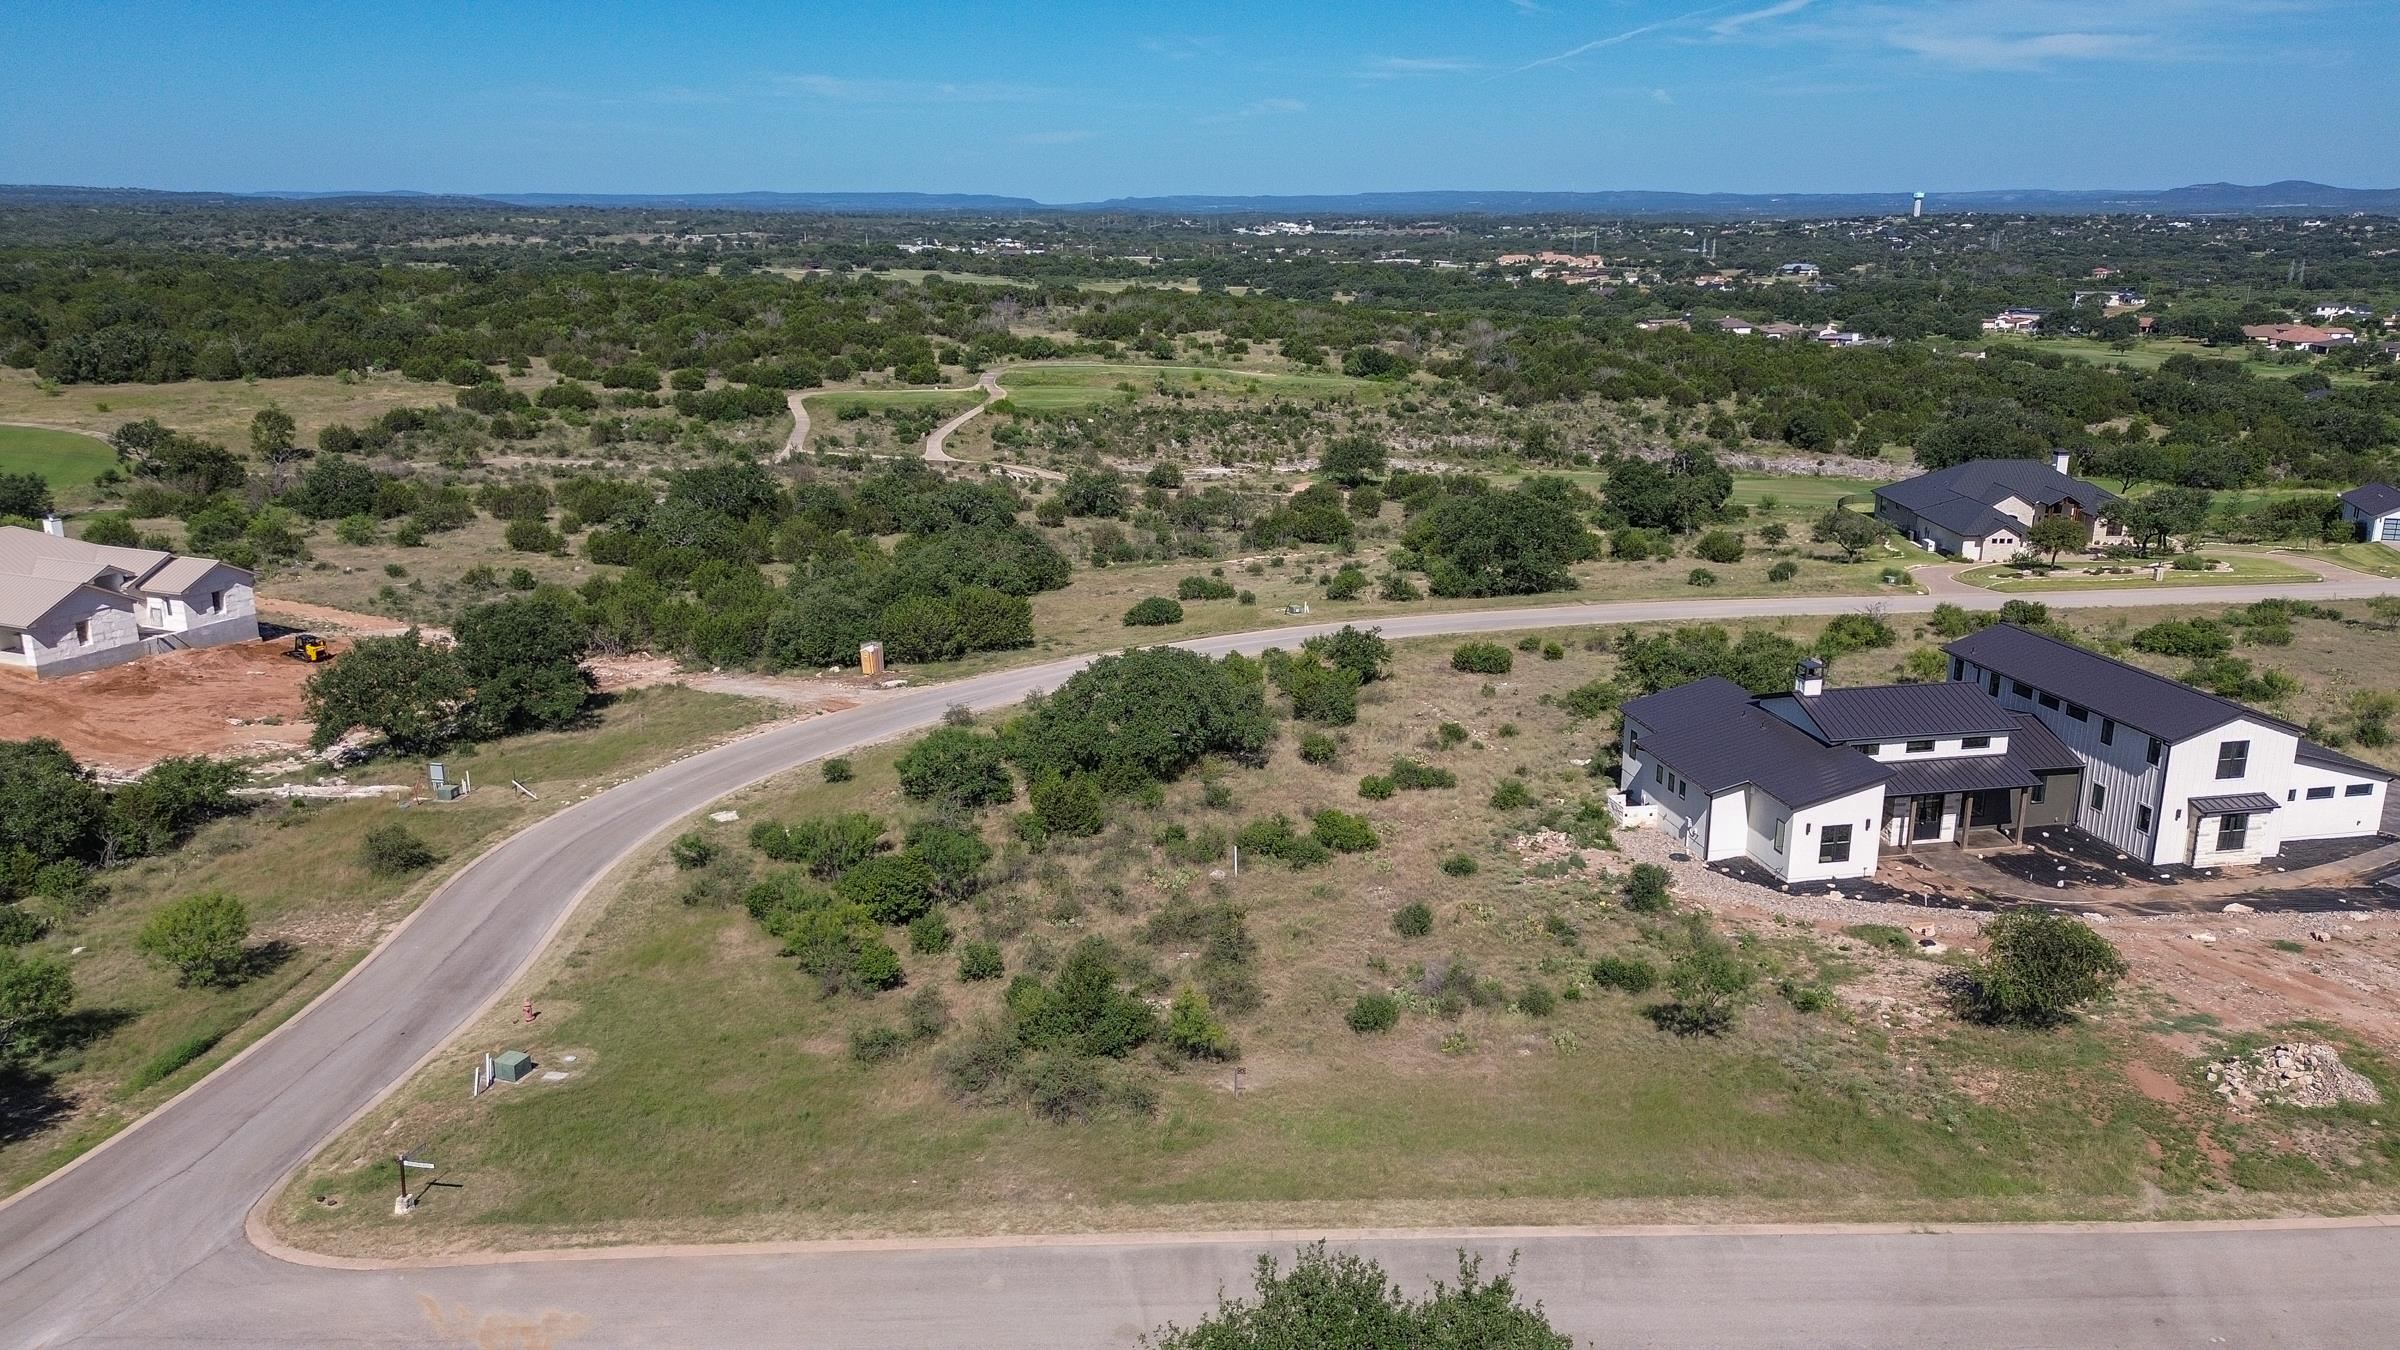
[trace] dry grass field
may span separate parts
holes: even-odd
[[[2400,1126],[2365,1108],[2262,1119],[2222,1110],[2202,1080],[2209,1059],[2249,1048],[2320,1006],[2263,996],[2327,966],[2288,942],[2227,938],[2224,964],[2196,970],[2163,930],[2118,933],[2137,969],[2118,999],[2072,1028],[2038,1034],[1964,1022],[1940,989],[1966,955],[1920,958],[1906,933],[1721,905],[1662,915],[1627,911],[1620,854],[1572,849],[1560,834],[1603,789],[1586,768],[1612,736],[1612,719],[1572,716],[1562,696],[1615,670],[1608,631],[1542,632],[1505,677],[1453,672],[1449,640],[1404,643],[1326,765],[1303,762],[1290,723],[1265,767],[1186,778],[1153,805],[1118,802],[1099,837],[1030,848],[1008,837],[1004,808],[981,823],[997,854],[980,893],[948,910],[957,937],[998,943],[1006,977],[963,981],[956,951],[907,955],[905,987],[869,998],[817,995],[738,905],[683,900],[690,877],[658,852],[629,863],[527,984],[546,1016],[530,1034],[495,1017],[319,1157],[275,1211],[286,1238],[317,1250],[370,1253],[849,1234],[1650,1220],[2130,1217],[2388,1205],[2400,1175]],[[944,1055],[999,1010],[1010,978],[1047,975],[1084,938],[1108,938],[1154,1007],[1209,973],[1218,951],[1173,917],[1218,904],[1241,914],[1259,1006],[1227,1018],[1240,1059],[1192,1064],[1141,1051],[1115,1071],[1154,1090],[1155,1106],[1059,1126],[1019,1106],[968,1106],[945,1090]],[[1661,993],[1631,995],[1593,983],[1599,957],[1668,964],[1696,923],[1721,929],[1760,976],[1738,1031],[1718,1039],[1673,1037],[1644,1016]],[[892,747],[857,756],[853,779],[825,784],[813,765],[730,801],[741,823],[697,826],[746,870],[772,867],[742,842],[752,822],[867,810],[898,832],[922,811],[895,790]],[[1302,870],[1189,843],[1280,813],[1302,822],[1326,806],[1365,814],[1381,846]],[[2378,1014],[2359,1030],[2313,1028],[2388,1092],[2400,969],[2370,933],[2345,947]],[[2363,650],[2400,661],[2400,635],[2309,619],[2275,659],[2319,685]],[[443,1162],[442,1181],[403,1231],[389,1225],[377,1141],[397,1133]],[[895,1024],[929,990],[951,1027],[894,1058],[860,1062],[853,1038]],[[553,1072],[469,1102],[456,1091],[472,1058],[513,1047]],[[1356,784],[1403,754],[1450,772],[1456,785],[1362,801]],[[1842,682],[1884,680],[1932,636],[1906,629],[1893,647],[1836,663]],[[1387,990],[1404,1009],[1393,1031],[1363,1036],[1344,1024],[1354,999]],[[1472,996],[1453,1010],[1426,993],[1446,970],[1472,970]],[[1404,937],[1394,919],[1412,901],[1431,909],[1430,932]],[[1819,620],[1769,626],[1806,641]]]

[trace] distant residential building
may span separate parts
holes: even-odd
[[[2244,325],[2241,331],[2247,339],[2261,343],[2273,350],[2301,350],[2322,353],[2356,342],[2354,330],[2339,328],[2326,328],[2297,324]]]
[[[2106,265],[2099,265],[2090,269],[2089,276],[2093,279],[2106,279],[2117,275],[2117,269]]]
[[[1720,317],[1715,324],[1721,332],[1736,335],[1750,335],[1756,332],[1756,326],[1748,320],[1729,315]]]
[[[1875,489],[1875,516],[1930,551],[1973,561],[2002,561],[2024,550],[2027,531],[2039,519],[2063,516],[2087,523],[2087,544],[2096,547],[2125,541],[2125,535],[2102,518],[2117,495],[2069,474],[2070,453],[2060,449],[2049,462],[2026,459],[1987,459],[1970,461]]]
[[[2352,317],[2370,317],[2373,313],[2372,307],[2347,303],[2329,303],[2314,307],[2310,312],[2312,317],[2322,319],[2334,319]]]
[[[1780,277],[1803,278],[1814,278],[1820,275],[1821,269],[1816,263],[1804,261],[1792,261],[1778,266],[1775,274]]]
[[[1661,317],[1639,320],[1635,326],[1639,331],[1652,332],[1670,329],[1689,331],[1691,326],[1687,317]]]
[[[2400,548],[2400,490],[2383,482],[2365,484],[2342,494],[2340,509],[2342,519],[2351,523],[2359,538]]]
[[[2071,304],[2080,308],[2087,300],[2096,299],[2106,310],[2124,310],[2137,309],[2146,305],[2146,295],[2127,289],[2107,290],[2080,290],[2072,293]]]
[[[1808,336],[1810,330],[1801,325],[1776,321],[1759,325],[1756,330],[1757,335],[1771,339],[1785,340]]]
[[[2043,311],[2021,308],[2008,308],[1981,322],[1982,331],[2004,333],[2030,333],[2035,331],[2044,316]]]

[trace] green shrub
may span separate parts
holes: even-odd
[[[1361,816],[1330,808],[1317,812],[1312,822],[1315,841],[1340,853],[1356,853],[1375,850],[1381,842],[1368,820]]]
[[[854,1029],[849,1038],[849,1056],[856,1062],[864,1064],[882,1063],[899,1057],[908,1048],[909,1040],[899,1029],[883,1026]]]
[[[1494,789],[1488,801],[1493,810],[1509,811],[1520,809],[1533,804],[1533,796],[1523,780],[1513,777],[1502,780]]]
[[[21,947],[39,940],[47,926],[40,917],[18,905],[0,903],[0,949]]]
[[[900,756],[895,766],[901,790],[911,800],[935,802],[966,810],[1013,801],[1016,787],[999,740],[966,727],[945,726],[928,733]]]
[[[1299,740],[1298,751],[1302,760],[1313,765],[1324,765],[1335,759],[1339,753],[1339,744],[1333,737],[1320,732],[1304,732]]]
[[[864,906],[877,923],[887,925],[906,924],[928,911],[934,903],[937,879],[930,865],[918,855],[906,852],[868,857],[844,872],[835,884],[835,892],[843,899]]]
[[[1437,726],[1436,739],[1443,748],[1454,748],[1470,740],[1470,734],[1465,726],[1454,721],[1445,721]]]
[[[821,763],[821,773],[823,781],[829,784],[836,784],[850,781],[854,776],[855,770],[852,761],[846,757],[831,757]]]
[[[1720,564],[1732,564],[1740,561],[1746,553],[1745,542],[1739,534],[1723,530],[1712,530],[1702,535],[1693,546],[1693,554],[1705,561]]]
[[[1624,890],[1624,902],[1627,909],[1637,913],[1657,913],[1666,911],[1672,904],[1669,888],[1670,874],[1664,866],[1651,863],[1636,863],[1630,872]]]
[[[804,864],[818,879],[832,879],[886,847],[883,820],[867,813],[846,813],[832,816],[812,817],[790,826],[764,820],[754,824],[750,836],[751,846],[774,860]]]
[[[156,911],[140,930],[136,941],[137,949],[176,972],[180,984],[195,987],[226,987],[239,983],[248,972],[246,941],[249,930],[246,907],[236,898],[223,892],[206,892],[173,902]]]
[[[717,844],[707,836],[693,831],[682,833],[670,846],[670,856],[678,869],[689,871],[707,866],[718,854]]]
[[[1136,603],[1125,612],[1122,621],[1124,626],[1165,626],[1181,623],[1185,616],[1182,606],[1175,600],[1164,597],[1148,597]]]
[[[1360,779],[1358,790],[1361,797],[1371,800],[1382,800],[1390,798],[1396,790],[1393,780],[1387,776],[1377,775],[1368,775]]]
[[[1398,999],[1387,993],[1371,993],[1358,996],[1344,1019],[1354,1033],[1365,1034],[1385,1032],[1397,1025],[1401,1013]]]
[[[428,867],[440,859],[427,843],[398,821],[390,821],[370,829],[361,840],[360,859],[372,874],[386,877],[404,875]]]
[[[1085,837],[1099,833],[1106,823],[1105,807],[1098,783],[1088,774],[1063,775],[1053,772],[1036,781],[1028,793],[1033,817],[1049,833],[1073,837]]]
[[[1364,592],[1369,580],[1363,571],[1354,565],[1348,565],[1337,572],[1327,583],[1326,595],[1329,600],[1343,601],[1354,600]]]
[[[1617,989],[1630,994],[1645,993],[1655,986],[1658,978],[1656,970],[1649,962],[1637,957],[1604,956],[1592,961],[1589,973],[1592,982],[1596,987]]]
[[[1542,645],[1540,654],[1544,661],[1558,661],[1565,659],[1566,651],[1564,645],[1556,641],[1548,641]]]
[[[1963,998],[1969,1012],[1980,1020],[2003,1025],[2044,1028],[2071,1020],[2077,1008],[2106,994],[2128,970],[2114,946],[2082,921],[2064,914],[2027,909],[2007,912],[1985,925],[1986,954],[1970,975]]]
[[[1426,937],[1432,931],[1434,916],[1429,906],[1422,902],[1412,902],[1394,913],[1393,924],[1398,935],[1407,938]]]
[[[1331,858],[1331,849],[1314,837],[1299,834],[1288,818],[1280,815],[1248,824],[1235,836],[1235,843],[1244,853],[1275,858],[1296,869],[1320,864]]]
[[[1400,790],[1426,790],[1456,787],[1456,777],[1450,771],[1405,757],[1394,759],[1388,776],[1394,787]]]
[[[904,974],[899,954],[886,943],[871,940],[859,944],[854,952],[849,976],[858,988],[869,991],[893,988],[903,982]]]
[[[1479,871],[1479,862],[1469,854],[1458,853],[1445,856],[1439,864],[1441,872],[1447,875],[1461,878],[1473,875]]]
[[[1734,1029],[1756,974],[1721,938],[1703,936],[1671,962],[1666,979],[1670,1000],[1646,1011],[1661,1029],[1682,1036],[1720,1036]]]
[[[1177,585],[1178,600],[1196,601],[1234,598],[1237,592],[1235,587],[1223,581],[1204,576],[1190,575],[1182,578]]]
[[[1797,1012],[1812,1014],[1823,1011],[1832,1004],[1832,993],[1822,985],[1803,982],[1787,977],[1778,982],[1778,991]]]
[[[1003,954],[997,944],[982,940],[970,940],[961,947],[958,965],[959,978],[964,981],[977,982],[998,979],[1004,972]]]
[[[1847,935],[1866,944],[1901,954],[1914,955],[1917,949],[1916,940],[1904,929],[1895,925],[1875,923],[1864,923],[1849,926],[1841,930]]]
[[[945,916],[939,910],[930,910],[909,921],[908,930],[911,951],[920,954],[939,954],[948,951],[953,942],[953,934]]]
[[[128,1097],[156,1084],[206,1054],[221,1041],[225,1033],[222,1029],[210,1029],[190,1034],[158,1052],[136,1069],[119,1090],[119,1095]]]
[[[1517,1009],[1530,1017],[1548,1017],[1554,1013],[1557,1001],[1556,994],[1545,985],[1535,983],[1527,986],[1520,994],[1516,1002]]]
[[[1686,584],[1695,587],[1712,587],[1718,584],[1719,578],[1715,572],[1705,568],[1693,568],[1687,573]]]
[[[1229,1032],[1213,1015],[1206,997],[1199,989],[1187,986],[1177,994],[1170,1008],[1164,1039],[1169,1049],[1185,1058],[1199,1060],[1225,1060],[1237,1057],[1238,1051]]]
[[[1613,681],[1606,679],[1597,679],[1567,691],[1558,698],[1559,705],[1573,718],[1580,720],[1588,719],[1614,712],[1623,701],[1623,693]]]
[[[1513,671],[1513,655],[1508,648],[1493,642],[1477,641],[1463,644],[1454,650],[1450,664],[1454,671],[1491,675],[1506,675]]]
[[[1776,562],[1767,570],[1766,579],[1773,583],[1782,583],[1791,581],[1798,575],[1799,569],[1796,563],[1787,559]]]

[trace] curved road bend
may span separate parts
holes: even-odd
[[[937,686],[751,736],[661,768],[534,823],[464,868],[344,982],[266,1039],[77,1164],[0,1206],[0,1341],[10,1345],[474,1343],[484,1319],[560,1317],[577,1344],[725,1344],[1066,1346],[1127,1344],[1134,1329],[1204,1311],[1219,1282],[1239,1286],[1256,1240],[1055,1241],[1027,1247],[624,1259],[361,1271],[298,1267],[262,1255],[244,1237],[244,1215],[279,1179],[510,986],[580,896],[641,843],[724,794],[804,762],[927,727],[952,703],[1000,707],[1063,680],[1090,659],[1079,656]],[[2120,1345],[2379,1345],[2400,1306],[2400,1229],[2364,1227],[2301,1232],[1884,1235],[1525,1237],[1527,1284],[1579,1331],[1684,1345],[2058,1345],[2088,1342],[2099,1325]],[[1839,613],[1861,608],[1860,597],[1766,597],[1581,604],[1391,616],[1372,621],[1394,639],[1584,624]],[[2277,588],[2223,586],[2044,596],[2059,608],[2252,601]],[[1323,623],[1183,642],[1208,654],[1290,644],[1339,624]],[[1401,1269],[1436,1268],[1453,1241],[1403,1238],[1365,1244]],[[2312,599],[2400,594],[2400,580],[2364,579],[2308,587]],[[1910,594],[1881,601],[1892,612],[1926,612],[1937,598]],[[791,1312],[803,1307],[808,1331],[796,1342]]]

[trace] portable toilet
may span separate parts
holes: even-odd
[[[885,669],[884,653],[881,642],[867,642],[860,645],[859,662],[861,673],[867,676],[881,675]]]
[[[494,1082],[518,1082],[532,1071],[534,1063],[528,1054],[522,1051],[512,1050],[501,1054],[494,1059]]]

